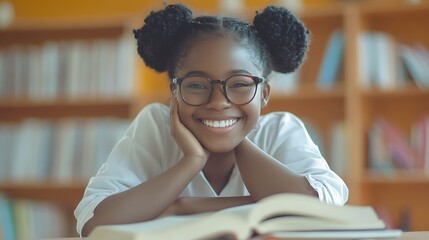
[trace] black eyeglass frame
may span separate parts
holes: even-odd
[[[245,105],[251,102],[254,98],[256,94],[258,89],[258,85],[266,81],[266,78],[262,77],[255,76],[247,74],[236,74],[234,75],[228,76],[227,78],[223,79],[218,79],[218,80],[205,77],[207,81],[211,82],[211,90],[209,96],[208,96],[206,101],[200,104],[191,104],[186,101],[183,97],[182,93],[182,89],[181,85],[184,79],[191,77],[196,77],[194,76],[188,76],[177,78],[175,78],[171,79],[172,90],[177,84],[179,86],[179,90],[181,99],[187,104],[191,106],[199,106],[207,103],[211,99],[213,92],[214,88],[214,84],[220,84],[222,88],[222,93],[228,101],[229,102],[238,105]],[[227,95],[226,90],[226,82],[230,79],[238,76],[243,76],[251,78],[254,81],[255,85],[255,90],[250,100],[244,103],[238,104],[231,101]]]

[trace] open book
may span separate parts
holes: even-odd
[[[97,226],[89,236],[89,240],[100,240],[121,239],[126,240],[165,239],[218,239],[224,236],[230,236],[234,239],[248,239],[255,235],[262,236],[276,236],[280,238],[313,238],[317,237],[324,238],[391,238],[400,236],[401,230],[387,230],[383,221],[379,219],[377,215],[371,207],[353,206],[349,205],[341,206],[327,204],[314,197],[296,194],[278,194],[266,198],[254,204],[235,207],[212,213],[208,213],[186,216],[169,216],[146,222],[130,224]]]

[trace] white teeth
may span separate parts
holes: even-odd
[[[214,121],[212,120],[202,120],[203,124],[205,124],[207,126],[217,128],[221,128],[230,126],[236,123],[237,121],[237,119],[231,119],[229,120]]]

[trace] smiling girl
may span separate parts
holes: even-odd
[[[272,6],[257,14],[252,25],[232,18],[212,16],[202,16],[193,18],[191,10],[182,5],[168,5],[164,10],[153,12],[146,18],[143,27],[134,31],[139,54],[147,65],[159,72],[169,72],[171,90],[170,105],[150,104],[141,111],[123,137],[114,148],[96,176],[91,178],[81,202],[75,211],[78,232],[82,235],[88,235],[96,225],[127,223],[151,220],[160,216],[190,214],[219,210],[230,207],[252,203],[276,193],[289,192],[311,195],[329,203],[344,204],[348,196],[348,189],[342,180],[331,170],[308,134],[300,119],[288,112],[276,112],[261,116],[261,109],[268,104],[270,89],[268,74],[273,70],[289,74],[297,69],[304,60],[309,42],[309,32],[300,21],[285,8]]]

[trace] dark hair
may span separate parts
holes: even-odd
[[[139,29],[134,31],[134,36],[137,40],[137,50],[147,66],[159,72],[167,71],[171,79],[175,72],[188,47],[188,42],[201,34],[220,33],[232,34],[241,40],[246,41],[253,55],[254,60],[262,67],[264,78],[273,70],[284,73],[293,72],[299,67],[305,58],[309,42],[309,32],[298,18],[285,8],[274,6],[269,6],[261,13],[257,12],[252,25],[233,18],[226,17],[204,16],[193,18],[191,10],[182,4],[169,5],[163,10],[152,12],[144,21],[144,25]]]

